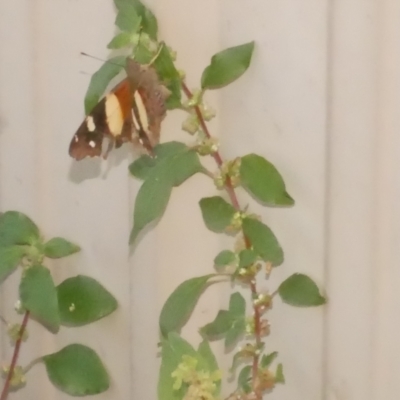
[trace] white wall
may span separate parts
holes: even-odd
[[[396,262],[400,228],[400,180],[396,171],[400,153],[400,1],[392,0],[154,0],[150,3],[158,17],[162,36],[178,51],[178,64],[187,71],[190,86],[197,86],[202,71],[214,51],[254,39],[257,45],[252,66],[244,77],[219,93],[211,93],[206,99],[218,108],[218,119],[210,127],[220,137],[225,158],[256,151],[275,163],[285,177],[289,190],[297,202],[293,210],[255,208],[274,229],[284,248],[287,262],[274,273],[269,287],[273,288],[294,271],[309,273],[328,293],[329,305],[323,309],[298,310],[276,303],[271,314],[272,331],[267,347],[280,352],[288,382],[268,397],[272,400],[397,400],[400,389],[400,343],[398,336],[400,270]],[[53,266],[57,281],[74,274],[88,274],[100,280],[117,298],[121,307],[115,314],[90,326],[77,329],[62,329],[58,337],[45,333],[34,321],[29,324],[30,340],[23,348],[21,363],[73,341],[90,344],[100,353],[111,371],[112,389],[97,399],[155,398],[158,363],[156,353],[158,312],[167,296],[183,279],[210,272],[214,255],[223,247],[224,239],[205,230],[197,204],[200,197],[215,193],[212,184],[205,177],[195,177],[174,192],[168,211],[157,228],[142,239],[130,257],[127,245],[133,201],[139,185],[126,174],[130,154],[126,148],[114,153],[107,162],[89,159],[76,164],[67,155],[68,144],[83,116],[83,99],[90,76],[100,65],[96,60],[80,56],[81,50],[99,57],[108,56],[105,47],[114,32],[112,0],[2,0],[0,10],[0,208],[24,211],[37,221],[48,236],[60,235],[75,240],[85,251]],[[228,288],[213,288],[197,307],[193,321],[184,332],[197,341],[196,327],[214,318],[216,304],[227,304]],[[31,370],[27,389],[12,397],[16,399],[68,399],[49,385],[42,365]],[[183,115],[174,111],[163,125],[164,141],[185,137],[178,132]],[[1,290],[1,314],[14,319],[10,308],[18,296],[10,281]],[[9,360],[11,354],[6,337],[2,337],[2,360]]]

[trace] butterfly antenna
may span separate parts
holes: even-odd
[[[120,64],[116,63],[109,60],[107,60],[91,55],[84,52],[80,52],[80,56],[81,55],[100,61],[102,61],[104,63],[109,63],[114,65],[124,67]]]

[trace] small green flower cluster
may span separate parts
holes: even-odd
[[[173,387],[174,390],[179,390],[183,385],[187,386],[187,390],[183,400],[196,400],[200,399],[205,400],[216,400],[215,394],[217,387],[216,382],[221,381],[221,371],[217,370],[212,372],[203,370],[197,370],[198,365],[198,361],[196,358],[186,355],[182,355],[182,361],[171,375],[175,380]]]

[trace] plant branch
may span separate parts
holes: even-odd
[[[29,319],[29,311],[26,311],[24,315],[22,323],[18,333],[18,338],[15,345],[11,363],[9,369],[5,382],[2,393],[1,392],[0,400],[6,400],[9,392],[11,380],[17,363],[23,336]]]
[[[240,206],[235,192],[233,186],[229,177],[226,177],[225,188],[232,203],[236,210],[240,211]],[[203,131],[207,138],[211,138],[211,135],[200,109],[199,106],[195,105],[194,108],[197,117],[199,121],[201,127]],[[223,160],[219,152],[217,151],[212,154],[212,155],[217,164],[220,169],[223,164]],[[184,82],[182,82],[182,87],[185,94],[189,99],[193,96],[190,90]]]
[[[261,337],[261,316],[259,308],[253,301],[254,334],[256,343],[257,350],[253,357],[252,366],[252,388],[257,400],[262,400],[262,393],[257,388],[257,382],[259,363],[259,351],[262,342]],[[227,177],[225,183],[225,189],[229,196],[232,204],[239,212],[241,209],[235,190],[229,177]],[[194,110],[199,121],[200,126],[208,139],[212,137],[203,117],[200,107],[195,104]],[[212,155],[219,168],[221,168],[224,162],[219,152],[215,151]],[[250,287],[253,300],[255,300],[258,295],[255,278],[250,283]],[[185,94],[189,100],[192,98],[192,94],[190,90],[184,82],[182,82],[182,87]],[[251,248],[251,244],[246,236],[245,238],[245,243],[247,248]]]

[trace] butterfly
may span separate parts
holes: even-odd
[[[127,58],[126,67],[127,77],[118,84],[106,95],[99,102],[84,120],[71,140],[69,151],[70,156],[77,160],[87,157],[101,156],[103,151],[103,141],[108,138],[108,148],[103,156],[105,159],[113,147],[118,148],[127,142],[131,142],[135,145],[144,147],[149,153],[153,155],[153,147],[159,142],[161,123],[166,114],[165,101],[168,95],[166,88],[161,84],[156,72],[153,67],[140,64],[131,58]]]

